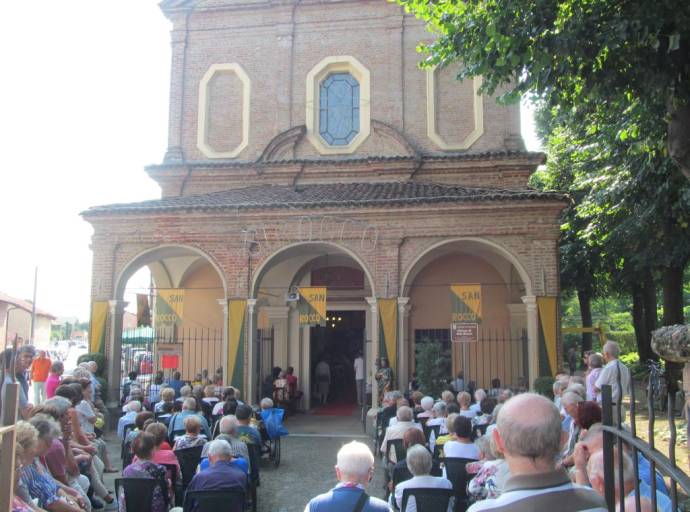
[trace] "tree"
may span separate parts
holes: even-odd
[[[659,110],[664,121],[664,131],[657,135],[656,145],[666,148],[676,163],[690,179],[690,37],[690,3],[685,0],[630,0],[625,2],[606,0],[438,0],[397,0],[407,9],[426,21],[438,37],[424,48],[428,54],[426,65],[444,65],[455,61],[464,63],[458,77],[462,79],[481,75],[483,79],[482,92],[492,94],[505,86],[504,100],[516,100],[526,93],[536,96],[549,107],[560,106],[563,113],[575,109],[585,116],[604,102],[614,118],[623,118],[631,102],[642,102],[648,111]]]

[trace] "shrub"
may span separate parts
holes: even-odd
[[[553,386],[555,379],[551,376],[541,376],[536,378],[534,382],[534,388],[535,392],[548,398],[552,401],[554,399],[553,390]]]
[[[621,354],[625,354],[637,351],[637,344],[635,334],[633,331],[611,331],[606,333],[606,338],[610,340],[615,341],[619,344],[621,350]]]
[[[443,351],[441,345],[438,343],[427,341],[416,345],[416,365],[415,367],[420,388],[422,392],[433,397],[439,397],[446,388],[446,383],[451,373],[451,364],[450,355],[447,351]]]
[[[88,353],[80,356],[77,360],[77,365],[83,362],[94,361],[98,364],[98,370],[96,374],[97,377],[104,377],[105,373],[106,363],[105,356],[99,353]]]

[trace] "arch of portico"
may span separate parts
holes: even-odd
[[[527,333],[526,367],[528,383],[532,383],[538,372],[538,323],[536,299],[533,279],[520,257],[499,242],[479,237],[456,237],[431,242],[414,253],[404,265],[400,287],[404,307],[401,311],[400,352],[408,355],[401,360],[414,364],[415,333],[422,335],[440,327],[448,329],[451,315],[450,285],[458,283],[475,283],[482,284],[484,319],[480,328],[491,336],[516,337],[523,331]],[[466,359],[482,362],[482,358],[497,359],[497,355],[477,347],[461,347],[451,344],[453,371],[462,370]],[[499,359],[494,366],[469,377],[485,385],[490,373],[516,378],[516,370],[507,371],[508,363]],[[403,375],[412,371],[412,366],[401,368]]]
[[[227,280],[219,265],[212,256],[197,247],[181,244],[165,244],[145,249],[127,260],[115,273],[113,285],[113,297],[110,301],[110,309],[107,346],[109,395],[111,401],[119,398],[119,384],[121,380],[122,341],[123,317],[126,305],[125,296],[127,284],[134,274],[145,266],[149,268],[154,289],[179,288],[185,289],[185,311],[179,333],[193,333],[197,339],[206,339],[205,345],[183,342],[181,370],[186,372],[185,377],[205,367],[212,375],[216,361],[226,357],[225,353],[227,345],[225,327],[226,321],[223,305],[227,300]],[[191,368],[192,363],[200,368]]]
[[[371,370],[378,351],[378,324],[375,279],[366,262],[356,253],[343,245],[331,242],[301,242],[284,246],[265,258],[253,274],[248,305],[248,334],[255,336],[258,316],[261,312],[273,331],[273,364],[283,368],[293,366],[298,377],[300,387],[304,392],[304,407],[308,409],[311,405],[310,327],[299,327],[298,313],[295,302],[286,302],[286,294],[300,286],[309,286],[311,282],[311,272],[317,269],[343,266],[358,269],[364,273],[364,284],[361,290],[342,291],[329,289],[327,293],[327,310],[353,310],[365,312],[366,322],[365,359]],[[258,365],[254,352],[258,345],[250,340],[249,349],[249,396],[253,396],[263,376],[257,375]]]

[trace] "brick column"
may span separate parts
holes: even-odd
[[[527,321],[528,353],[528,386],[532,390],[534,381],[538,377],[539,371],[539,350],[538,311],[537,307],[536,296],[523,296],[521,301],[526,305]]]

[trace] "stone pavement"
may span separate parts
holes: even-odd
[[[364,435],[358,414],[351,417],[316,416],[300,414],[287,420],[286,425],[291,435],[281,439],[281,462],[277,469],[270,460],[262,460],[261,475],[261,484],[258,490],[258,512],[301,512],[309,500],[316,495],[327,491],[336,485],[335,466],[337,452],[342,445],[353,440],[364,442],[373,449],[372,437]],[[367,491],[371,496],[384,497],[382,464],[380,459],[376,458],[376,468],[375,475]],[[114,466],[121,469],[120,447],[113,434],[109,434],[109,450]],[[107,474],[106,484],[110,489],[114,489],[114,481],[120,474]]]

